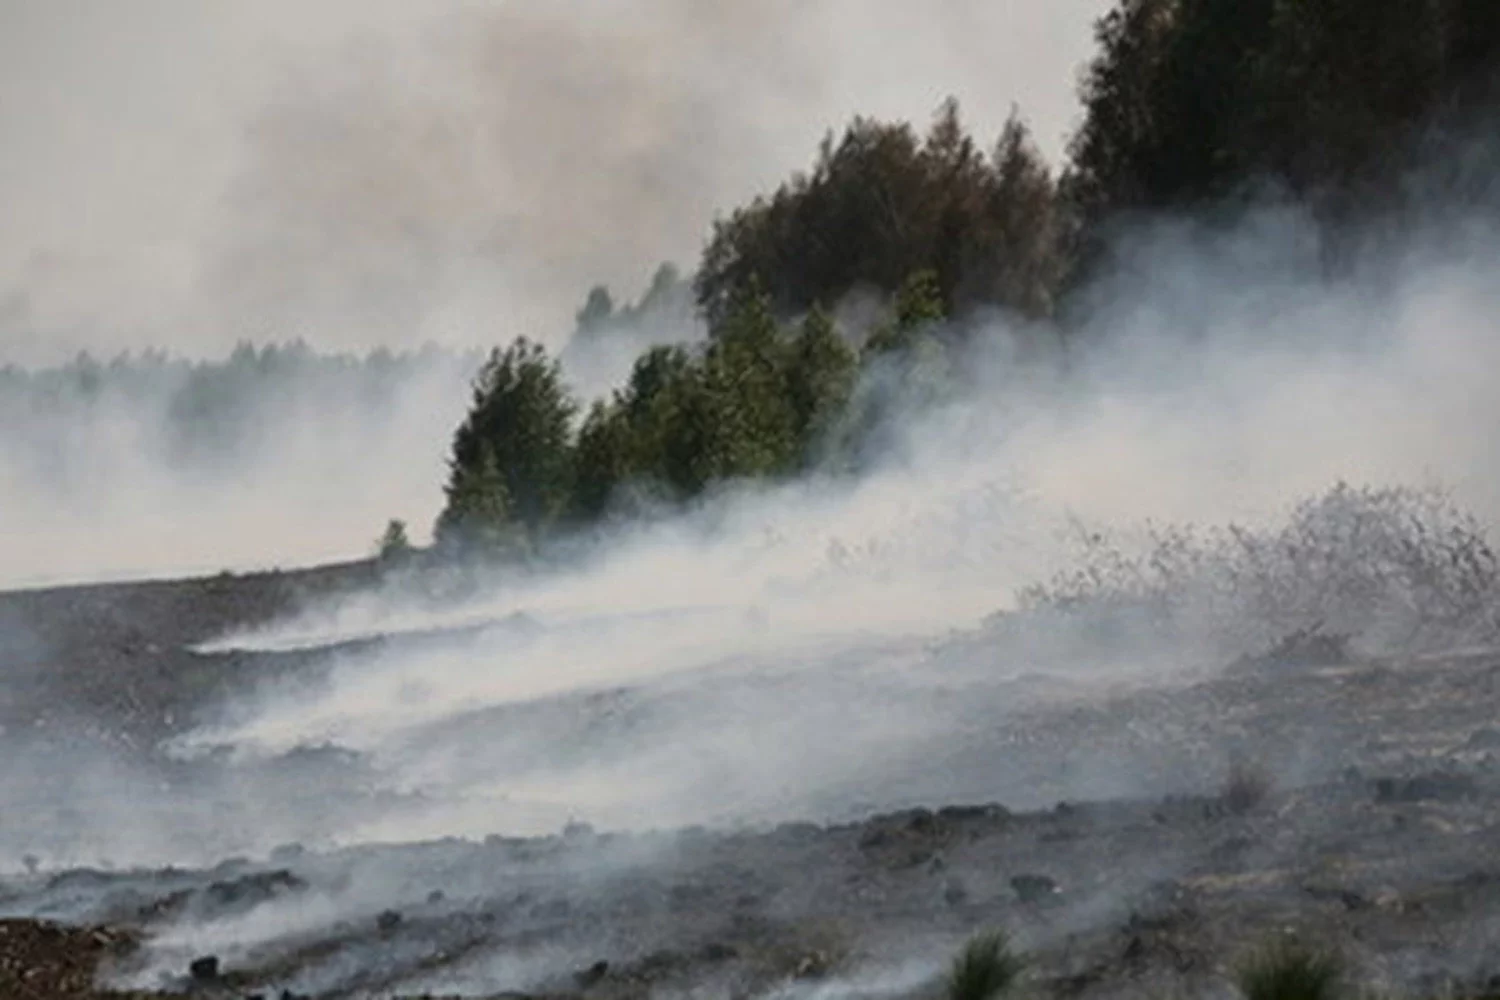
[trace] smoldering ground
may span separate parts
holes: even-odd
[[[1029,339],[1056,334],[992,321],[957,368],[960,390],[945,404],[897,416],[884,451],[863,476],[728,490],[680,517],[613,529],[570,566],[503,575],[460,608],[407,601],[399,589],[315,607],[274,626],[195,638],[196,656],[229,658],[266,681],[173,725],[165,751],[100,765],[112,750],[49,745],[13,756],[12,801],[34,822],[6,826],[6,849],[41,854],[44,866],[259,855],[292,838],[372,858],[371,867],[329,882],[319,894],[249,915],[185,913],[143,977],[176,974],[192,950],[300,943],[325,924],[362,927],[356,948],[299,972],[311,988],[348,983],[392,953],[368,920],[384,904],[419,899],[390,854],[358,852],[374,842],[556,830],[572,819],[612,828],[839,819],[918,803],[999,800],[1020,809],[1054,802],[1202,791],[1220,780],[1230,748],[1261,755],[1289,786],[1329,779],[1369,742],[1358,718],[1339,728],[1285,709],[1285,726],[1248,730],[1169,710],[1108,725],[1115,698],[1200,678],[1300,627],[1346,632],[1361,653],[1403,654],[1410,630],[1385,626],[1428,608],[1435,581],[1421,573],[1462,551],[1482,559],[1471,584],[1493,587],[1481,556],[1498,508],[1494,491],[1496,234],[1482,222],[1464,230],[1413,225],[1395,248],[1333,280],[1317,276],[1318,242],[1297,213],[1271,209],[1230,234],[1163,222],[1127,246],[1132,268],[1099,284],[1092,318],[1060,364],[1023,364]],[[12,909],[73,915],[103,912],[102,878],[54,882],[11,898]],[[1475,614],[1417,636],[1426,651],[1492,642],[1491,591],[1480,590]],[[478,958],[460,987],[505,987],[579,965],[581,952],[495,969]],[[1265,600],[1311,578],[1340,598],[1267,620]],[[1138,816],[1157,853],[1141,880],[1173,873],[1180,845]],[[1360,493],[1362,484],[1444,488],[1474,522],[1422,494]],[[319,661],[295,686],[271,674],[286,655]],[[1145,522],[1204,531],[1180,544]],[[594,867],[578,874],[583,898],[606,883]],[[1183,558],[1157,567],[1161,537]],[[163,784],[159,771],[177,766],[193,779]],[[1366,546],[1372,524],[1392,549]],[[1018,602],[1017,591],[1040,582],[1041,596]],[[1099,536],[1117,540],[1096,564]],[[1415,545],[1415,561],[1385,560]],[[1244,534],[1211,534],[1233,520]],[[473,878],[465,866],[445,886]]]
[[[461,607],[411,600],[400,586],[308,608],[279,624],[199,640],[197,657],[232,657],[267,680],[177,726],[160,759],[72,783],[76,793],[34,830],[66,844],[68,825],[94,833],[48,863],[72,864],[110,848],[115,862],[231,852],[263,855],[289,836],[370,859],[372,867],[249,916],[174,917],[139,982],[177,975],[188,952],[209,945],[239,957],[294,954],[327,927],[354,928],[336,959],[309,961],[286,983],[379,991],[381,968],[412,982],[491,990],[570,975],[585,953],[479,949],[471,960],[422,979],[366,926],[382,906],[417,900],[400,856],[360,845],[555,830],[580,819],[608,831],[690,826],[758,830],[783,820],[837,821],[924,803],[995,800],[1021,810],[1070,801],[1213,793],[1235,754],[1259,759],[1285,788],[1337,788],[1347,767],[1392,759],[1372,744],[1356,698],[1302,702],[1301,688],[1264,687],[1254,723],[1222,724],[1224,690],[1199,683],[1301,627],[1346,634],[1357,657],[1493,645],[1494,560],[1461,582],[1482,588],[1467,612],[1421,634],[1385,627],[1449,591],[1439,569],[1461,550],[1482,559],[1495,507],[1487,437],[1494,411],[1492,233],[1472,231],[1462,243],[1414,228],[1396,253],[1332,280],[1299,265],[1317,252],[1296,214],[1276,211],[1227,236],[1171,225],[1145,233],[1134,248],[1138,279],[1112,285],[1111,338],[1072,353],[1066,364],[1020,362],[1037,331],[991,323],[956,370],[961,390],[948,401],[898,415],[881,458],[862,475],[729,490],[680,515],[611,529],[568,565],[501,574]],[[1137,880],[1078,898],[1036,937],[1085,931],[1119,917],[1210,845],[1138,822],[1148,839],[1130,865]],[[632,906],[641,879],[682,857],[681,840],[651,838],[616,886],[607,865],[574,873],[567,905]],[[72,898],[21,894],[26,912],[101,913],[104,896],[85,885]],[[476,925],[438,904],[439,951],[459,946]],[[1279,860],[1334,821],[1332,812],[1253,856]],[[161,788],[155,767],[199,768],[200,783]],[[283,656],[319,664],[295,682],[270,677]],[[86,754],[52,757],[51,767],[90,774]],[[1393,494],[1335,483],[1416,484]],[[1184,543],[1165,533],[1174,523],[1202,529]],[[474,861],[472,841],[441,846]],[[1439,670],[1404,683],[1445,684]],[[1467,732],[1470,717],[1433,723]],[[1338,672],[1302,683],[1338,685]],[[1420,492],[1442,484],[1451,501]]]
[[[854,481],[826,478],[720,496],[685,517],[619,529],[579,566],[507,578],[464,606],[434,611],[380,593],[204,647],[212,651],[302,648],[411,631],[412,638],[340,654],[325,690],[234,706],[224,724],[186,735],[179,748],[233,747],[248,759],[326,743],[368,754],[391,788],[430,794],[419,818],[379,823],[379,836],[484,832],[504,804],[554,825],[572,816],[611,826],[828,816],[858,803],[893,806],[923,794],[917,763],[978,718],[1001,718],[1027,680],[1112,684],[1222,664],[1299,628],[1322,626],[1385,653],[1446,584],[1424,563],[1403,564],[1390,553],[1428,544],[1439,566],[1465,541],[1480,558],[1496,503],[1487,429],[1494,426],[1493,351],[1489,240],[1452,249],[1413,231],[1393,285],[1387,263],[1330,283],[1295,265],[1312,244],[1294,215],[1276,213],[1205,249],[1181,231],[1154,231],[1136,247],[1142,273],[1163,276],[1119,294],[1113,339],[1079,358],[1073,372],[1016,364],[1007,344],[1037,332],[995,327],[965,367],[973,381],[958,400],[904,419],[880,467]],[[1174,600],[1176,620],[1142,627],[1138,641],[1088,640],[1082,617],[1048,617],[1066,643],[1007,648],[990,615],[1014,607],[1017,593],[1101,556],[1071,543],[1107,531],[1118,540],[1117,564],[1091,564],[1097,602]],[[1492,562],[1453,586],[1482,588],[1451,625],[1420,637],[1436,646],[1488,641]],[[1180,566],[1150,582],[1120,568],[1135,557],[1163,565],[1148,528],[1241,525],[1237,536],[1179,537]],[[949,776],[970,795],[1038,804],[1034,793],[990,767],[972,783]],[[1168,789],[1116,787],[1084,775],[1076,794]],[[1412,484],[1412,493],[1360,491],[1359,484]],[[1311,582],[1280,606],[1270,599],[1299,580]]]

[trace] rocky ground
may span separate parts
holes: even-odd
[[[576,825],[551,837],[440,841],[315,851],[289,844],[265,857],[230,859],[208,869],[60,869],[41,859],[0,878],[0,998],[91,1000],[191,995],[212,998],[490,996],[919,996],[931,991],[952,951],[978,928],[1003,927],[1031,957],[1030,982],[1044,994],[1073,997],[1227,995],[1226,970],[1267,937],[1290,933],[1340,950],[1359,983],[1406,995],[1480,996],[1500,991],[1500,651],[1476,650],[1422,659],[1348,659],[1335,643],[1310,642],[1164,686],[1135,685],[1085,699],[1049,695],[990,723],[983,740],[958,739],[909,784],[931,790],[924,806],[831,822],[619,833]],[[143,760],[203,702],[243,684],[248,654],[201,655],[188,647],[236,625],[271,619],[308,598],[369,582],[368,566],[323,571],[0,595],[7,672],[0,715],[9,738],[75,740],[82,729]],[[1040,803],[1082,759],[1156,775],[1141,787],[1182,786],[1179,794]],[[949,775],[982,773],[987,758],[1033,792],[1027,802],[974,803]],[[261,669],[316,671],[317,653],[268,657]]]

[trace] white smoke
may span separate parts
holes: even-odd
[[[858,113],[923,121],[948,94],[959,96],[981,135],[997,136],[1013,102],[1024,108],[1048,154],[1057,154],[1076,114],[1072,71],[1089,55],[1091,22],[1105,0],[1042,0],[998,6],[977,0],[948,0],[923,6],[847,1],[702,4],[690,0],[447,2],[322,0],[312,5],[276,0],[247,7],[152,0],[131,7],[12,5],[0,17],[0,138],[7,153],[0,181],[0,274],[0,360],[47,365],[84,348],[106,356],[145,341],[194,356],[227,350],[237,339],[306,340],[324,350],[435,342],[483,347],[522,333],[541,340],[562,336],[585,290],[597,282],[629,289],[659,260],[693,261],[712,218],[805,165],[822,132]]]
[[[239,352],[227,363],[211,366],[147,359],[0,375],[0,408],[7,430],[0,448],[0,586],[262,569],[365,557],[389,519],[405,520],[417,541],[424,538],[441,504],[447,442],[466,406],[477,359],[435,351],[389,360],[320,357],[286,348],[274,355]]]
[[[271,650],[462,627],[463,635],[412,638],[342,655],[321,694],[278,695],[184,741],[184,748],[229,745],[249,759],[327,743],[367,753],[393,788],[425,795],[420,815],[388,816],[350,837],[479,834],[504,818],[532,829],[578,815],[608,826],[829,816],[857,802],[893,805],[934,793],[928,762],[971,739],[974,716],[993,723],[1022,702],[1021,678],[1047,672],[1065,686],[1208,667],[1250,650],[1188,643],[1110,648],[1080,640],[1064,660],[994,641],[949,642],[1013,603],[1017,590],[1068,566],[1067,537],[1079,524],[1128,532],[1151,521],[1274,528],[1296,502],[1342,482],[1442,486],[1490,526],[1499,510],[1490,429],[1498,424],[1493,237],[1450,251],[1416,231],[1396,262],[1385,257],[1339,281],[1308,276],[1294,266],[1308,245],[1308,231],[1281,212],[1214,242],[1176,228],[1150,233],[1133,248],[1142,281],[1108,289],[1112,302],[1067,372],[1017,364],[1008,345],[1032,333],[993,325],[977,332],[964,391],[938,409],[903,418],[892,454],[869,475],[728,492],[686,518],[623,529],[580,565],[500,581],[481,598],[438,611],[375,594],[209,648]],[[1004,767],[945,775],[943,784],[972,797],[1036,803],[1040,793]],[[1093,774],[1078,791],[1101,792],[1124,777]]]

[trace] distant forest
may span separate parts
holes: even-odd
[[[444,510],[437,524],[438,551],[521,555],[556,533],[691,500],[722,482],[860,468],[887,412],[945,393],[967,338],[984,335],[983,316],[1009,317],[1020,328],[1052,331],[1037,350],[1065,348],[1077,292],[1118,264],[1119,235],[1140,219],[1175,213],[1226,226],[1266,199],[1296,202],[1321,226],[1331,270],[1437,193],[1449,202],[1487,198],[1496,175],[1495,150],[1458,149],[1454,137],[1472,137],[1491,124],[1500,76],[1500,4],[1490,0],[1122,0],[1096,24],[1097,53],[1081,76],[1082,119],[1059,172],[1043,162],[1019,113],[989,145],[966,132],[956,102],[944,103],[927,129],[860,118],[821,142],[810,169],[717,220],[691,283],[691,297],[709,333],[701,344],[651,347],[640,354],[621,388],[587,406],[572,396],[559,362],[526,338],[491,353],[475,383],[471,409],[454,436]],[[579,326],[605,338],[616,319],[607,290],[591,292]],[[879,304],[873,311],[844,309],[851,301]]]
[[[477,351],[467,356],[432,347],[397,353],[380,348],[361,356],[319,353],[300,341],[284,345],[240,345],[223,361],[191,361],[154,349],[101,361],[84,352],[60,366],[30,370],[14,366],[0,367],[0,426],[6,427],[9,459],[63,484],[70,478],[70,463],[93,461],[97,455],[79,444],[85,434],[92,442],[109,433],[137,448],[147,441],[158,453],[146,457],[175,468],[208,470],[245,463],[255,449],[276,446],[266,427],[279,426],[296,413],[315,420],[319,412],[381,413],[412,380],[442,372],[477,371],[483,359]],[[128,435],[124,420],[144,425],[152,431],[145,440]]]

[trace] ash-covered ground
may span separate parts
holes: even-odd
[[[1359,983],[1412,995],[1481,995],[1500,987],[1500,651],[1484,647],[1374,656],[1319,628],[1231,660],[1197,652],[1168,664],[1100,655],[1090,664],[1017,650],[998,623],[938,636],[799,633],[797,648],[701,645],[731,626],[702,609],[669,620],[647,645],[670,670],[567,675],[568,658],[620,640],[612,626],[540,611],[379,636],[285,631],[281,641],[235,641],[318,602],[376,584],[369,565],[308,572],[27,592],[0,596],[7,636],[0,996],[97,997],[918,996],[932,992],[954,950],[976,929],[1005,928],[1028,954],[1032,986],[1052,996],[1220,995],[1246,949],[1287,932],[1338,949]],[[404,671],[413,663],[508,683],[423,691]],[[556,683],[515,687],[510,664],[558,663]],[[775,632],[784,608],[739,623],[747,634]],[[410,710],[397,724],[378,691]]]

